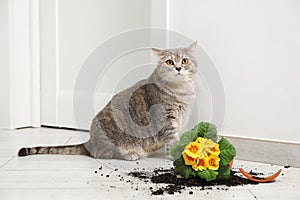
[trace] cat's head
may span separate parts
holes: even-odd
[[[158,55],[160,59],[158,63],[157,68],[156,70],[161,78],[165,81],[169,82],[178,83],[187,81],[191,81],[196,73],[196,69],[197,65],[194,55],[196,49],[197,43],[196,41],[186,48],[170,49],[165,50],[154,48],[151,49]]]

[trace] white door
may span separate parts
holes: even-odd
[[[96,91],[82,91],[82,96],[91,95],[89,92],[93,92],[95,99],[93,114],[90,112],[81,118],[85,119],[78,124],[74,116],[74,101],[73,97],[75,85],[83,65],[86,60],[101,44],[123,32],[142,27],[149,27],[151,24],[151,1],[145,0],[132,0],[128,1],[114,0],[110,1],[104,0],[69,0],[59,1],[45,0],[40,2],[41,38],[41,124],[51,126],[88,129],[93,115],[101,109],[111,98],[112,94],[125,88],[138,81],[131,76],[143,78],[148,76],[151,70],[142,65],[150,62],[151,57],[150,50],[134,51],[125,56],[121,56],[112,61],[109,67],[105,66],[99,66],[99,71],[103,71],[105,67],[106,73],[101,75],[98,79]],[[87,105],[82,101],[80,107],[84,109]]]

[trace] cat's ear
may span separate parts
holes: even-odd
[[[152,51],[157,55],[160,57],[164,56],[165,54],[166,53],[162,50],[157,48],[152,48]]]
[[[194,41],[191,45],[184,49],[188,52],[188,53],[193,55],[195,53],[197,46],[197,41]]]

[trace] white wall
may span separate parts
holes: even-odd
[[[295,142],[300,143],[300,92],[300,61],[299,57],[300,49],[300,2],[296,0],[229,0],[225,1],[209,0],[179,0],[170,2],[170,29],[180,32],[198,41],[200,46],[206,51],[216,66],[223,80],[226,97],[226,113],[223,134],[242,137]]]
[[[1,112],[0,117],[0,128],[10,128],[10,88],[8,84],[9,82],[9,69],[10,71],[9,64],[9,40],[8,19],[8,0],[0,0],[0,56],[0,67],[1,71],[0,76],[0,108]]]

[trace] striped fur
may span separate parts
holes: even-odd
[[[89,156],[90,155],[88,151],[86,149],[83,144],[78,144],[80,145],[59,146],[40,147],[33,147],[25,148],[21,148],[18,153],[18,156],[22,157],[25,156],[39,154],[55,154],[74,155],[85,155]]]
[[[39,154],[52,154],[85,155],[101,159],[117,159],[134,160],[148,156],[148,154],[161,148],[166,144],[171,144],[179,139],[179,135],[184,129],[195,94],[194,89],[194,76],[196,73],[196,62],[193,56],[193,52],[196,46],[194,42],[189,48],[165,50],[152,49],[160,58],[156,68],[150,77],[137,83],[133,86],[115,95],[112,99],[94,118],[91,124],[90,133],[90,140],[86,143],[77,145],[63,146],[23,148],[19,151],[18,155],[23,156]],[[174,66],[168,66],[166,60],[173,60]],[[183,58],[188,59],[189,63],[182,63]]]

